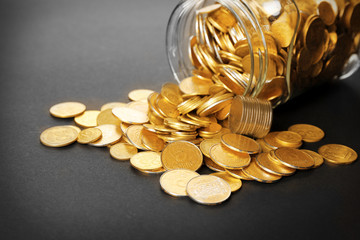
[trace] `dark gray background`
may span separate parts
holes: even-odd
[[[0,100],[2,104],[0,157],[0,239],[130,239],[147,237],[151,239],[221,239],[225,238],[250,239],[354,239],[359,237],[359,220],[360,166],[359,161],[347,166],[336,166],[325,164],[318,169],[300,172],[275,184],[263,184],[255,182],[244,182],[242,189],[221,205],[212,207],[199,205],[187,198],[175,199],[162,192],[159,186],[159,175],[146,176],[132,169],[128,162],[121,162],[111,159],[106,148],[97,148],[76,144],[60,149],[44,147],[39,141],[40,132],[51,126],[73,123],[72,121],[52,118],[47,111],[54,104],[65,101],[79,101],[85,103],[89,109],[99,109],[102,104],[112,101],[127,101],[127,92],[137,88],[148,88],[158,90],[165,81],[173,81],[166,58],[165,47],[165,31],[168,18],[178,0],[127,1],[107,0],[36,0],[18,1],[1,1],[0,10]],[[304,144],[305,148],[315,150],[325,143],[340,143],[353,147],[359,154],[360,92],[359,71],[349,79],[315,89],[276,109],[273,130],[284,130],[294,123],[310,123],[321,127],[327,134],[320,143]]]

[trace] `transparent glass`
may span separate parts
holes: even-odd
[[[222,84],[224,88],[238,95],[257,97],[271,101],[274,106],[285,102],[290,98],[320,83],[336,78],[345,78],[354,73],[359,66],[359,59],[360,5],[359,1],[331,0],[322,1],[318,0],[242,0],[186,0],[180,2],[172,13],[167,27],[166,42],[168,60],[175,79],[179,82],[183,79],[194,75],[194,70],[201,72],[216,83]]]

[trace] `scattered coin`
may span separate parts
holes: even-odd
[[[114,158],[118,160],[128,160],[138,152],[138,149],[134,146],[130,144],[126,143],[116,143],[110,147],[110,155]]]
[[[217,164],[225,168],[230,169],[239,169],[245,167],[249,164],[251,159],[249,154],[248,153],[244,153],[236,152],[223,146],[220,142],[217,144],[213,145],[210,150],[210,155],[212,160]]]
[[[281,176],[272,174],[265,171],[257,165],[255,161],[251,161],[251,163],[246,167],[243,170],[244,173],[249,176],[255,180],[259,182],[266,183],[272,183],[277,181],[281,179]]]
[[[150,120],[149,119],[146,113],[127,107],[118,107],[112,109],[112,113],[117,117],[123,122],[130,124],[143,124],[148,122]]]
[[[64,103],[59,103],[51,107],[49,111],[52,116],[60,118],[69,118],[74,117],[81,114],[86,110],[86,106],[83,104],[79,102],[62,102]]]
[[[137,89],[129,92],[128,96],[130,100],[135,101],[146,101],[149,95],[153,93],[154,92],[153,90],[143,89]]]
[[[127,105],[127,103],[119,102],[111,102],[107,103],[102,106],[101,105],[101,110],[99,111],[103,111],[107,109],[112,109],[118,107],[126,107]]]
[[[300,150],[306,153],[312,157],[314,159],[315,163],[313,167],[316,168],[322,165],[324,161],[323,157],[319,154],[313,151],[305,149],[302,149]]]
[[[121,121],[112,113],[112,109],[108,109],[101,111],[98,115],[96,121],[97,121],[97,125],[112,124],[119,126],[121,123]]]
[[[203,161],[203,157],[201,151],[197,146],[192,143],[185,141],[174,141],[176,142],[169,143],[164,149],[161,154],[161,160],[165,169],[169,170],[176,169],[188,169],[194,171],[198,170],[201,166]]]
[[[315,126],[308,124],[296,124],[289,127],[289,129],[287,130],[298,133],[302,137],[303,141],[308,142],[315,142],[319,141],[323,138],[325,134],[324,133],[321,129]]]
[[[117,142],[121,139],[122,133],[119,126],[118,126],[111,124],[104,124],[106,125],[101,125],[94,128],[100,129],[102,133],[102,138],[97,141],[90,143],[89,144],[96,147],[103,147]]]
[[[74,118],[75,123],[82,127],[88,128],[97,126],[97,118],[100,113],[100,111],[94,110],[88,110],[86,111],[80,115],[79,115]]]
[[[191,179],[188,183],[186,189],[189,197],[196,202],[201,204],[210,205],[219,204],[223,202],[229,198],[231,194],[231,187],[226,181],[221,178],[215,176],[207,175],[201,175]]]
[[[77,142],[82,144],[86,144],[97,141],[98,140],[102,137],[102,133],[100,129],[96,128],[89,128],[82,130],[78,135],[78,137]]]
[[[193,178],[199,176],[197,172],[186,169],[173,169],[175,170],[171,170],[164,172],[160,178],[160,185],[163,190],[170,195],[178,197],[183,196],[187,196],[186,187],[189,181]]]
[[[320,147],[318,151],[321,156],[327,161],[331,163],[338,164],[349,164],[355,161],[356,160],[358,156],[356,152],[352,149],[346,146],[338,144],[328,144]]]
[[[235,178],[231,176],[231,175],[224,171],[222,172],[211,173],[210,175],[216,176],[221,178],[227,182],[230,185],[231,191],[232,192],[238,191],[241,187],[242,186],[242,182],[239,178]]]
[[[40,138],[41,143],[47,146],[52,147],[61,147],[69,145],[73,143],[77,140],[78,134],[78,133],[73,127],[69,126],[54,126],[56,127],[52,127],[45,130],[41,133]]]
[[[291,168],[298,169],[308,169],[313,167],[315,163],[314,159],[312,157],[305,153],[300,150],[292,148],[279,148],[274,151],[274,153],[277,159],[283,164]]]
[[[143,151],[145,152],[140,152],[134,155],[130,158],[130,164],[135,168],[140,170],[149,171],[160,169],[162,166],[161,160],[160,153],[149,151]]]
[[[252,154],[258,153],[260,150],[260,145],[254,140],[248,137],[242,135],[230,133],[222,135],[221,140],[222,143],[232,150],[245,153]]]

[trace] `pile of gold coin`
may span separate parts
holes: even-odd
[[[332,0],[322,1],[308,0],[310,1],[296,1],[300,14],[299,22],[295,5],[284,5],[282,9],[273,14],[267,14],[274,12],[271,4],[263,4],[252,1],[248,2],[255,16],[263,27],[262,31],[263,36],[253,29],[248,16],[241,12],[236,13],[243,19],[244,28],[240,24],[230,10],[220,3],[208,5],[196,11],[194,33],[188,41],[189,57],[194,67],[192,81],[213,81],[215,85],[223,88],[232,93],[239,95],[249,95],[268,100],[275,104],[287,100],[289,96],[294,94],[321,82],[340,75],[345,63],[352,53],[359,53],[360,31],[360,1],[336,1]],[[265,81],[261,80],[264,66],[260,66],[260,60],[264,58],[265,50],[263,38],[266,44],[267,59],[262,61],[266,63],[266,72]],[[290,46],[295,32],[295,38],[293,50]],[[290,74],[289,83],[285,80],[288,72]],[[287,67],[291,61],[291,69]],[[248,133],[239,131],[242,135]],[[247,27],[247,34],[243,29]],[[251,76],[252,68],[254,77]],[[236,8],[231,10],[236,12]]]
[[[49,109],[52,116],[60,118],[73,118],[77,126],[70,125],[50,127],[40,134],[40,142],[49,147],[63,147],[76,142],[96,147],[108,147],[112,158],[122,161],[129,161],[132,167],[146,174],[161,174],[160,185],[165,192],[175,197],[188,196],[196,202],[209,205],[218,204],[228,199],[231,194],[242,187],[242,180],[254,180],[267,183],[275,182],[283,177],[294,174],[296,170],[302,170],[321,166],[324,160],[336,164],[350,164],[358,158],[355,151],[345,146],[337,144],[322,145],[318,153],[308,150],[299,150],[303,142],[319,142],[324,136],[324,132],[318,127],[307,124],[298,124],[291,126],[287,131],[267,133],[261,138],[253,138],[231,132],[228,126],[229,112],[232,107],[227,97],[218,97],[228,94],[223,91],[198,95],[189,91],[184,93],[178,85],[166,82],[159,93],[145,89],[135,90],[129,93],[130,103],[113,102],[103,105],[100,110],[86,110],[85,104],[74,102],[66,102],[55,105]],[[240,97],[236,101],[249,101],[258,110],[248,114],[251,120],[242,121],[242,126],[248,129],[255,128],[256,132],[264,132],[263,123],[268,117],[268,108],[262,108],[258,101]],[[208,175],[201,175],[196,172],[204,166],[215,172]],[[240,119],[244,113],[233,110],[231,114],[241,114],[233,117]],[[218,114],[223,111],[227,114]],[[258,118],[263,120],[257,123]]]

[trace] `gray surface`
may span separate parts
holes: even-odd
[[[77,144],[61,149],[46,148],[39,143],[39,135],[46,127],[71,123],[73,121],[51,118],[47,110],[55,103],[73,100],[85,103],[89,109],[97,109],[103,104],[110,101],[126,101],[128,92],[133,89],[142,88],[160,89],[161,84],[172,79],[165,55],[165,31],[168,18],[177,1],[159,0],[147,1],[75,0],[69,1],[45,0],[9,1],[0,2],[1,49],[0,62],[0,100],[2,104],[0,158],[0,239],[130,239],[147,237],[151,239],[192,239],[196,238],[213,239],[237,238],[246,239],[307,239],[311,238],[354,239],[359,236],[359,219],[360,165],[358,161],[348,166],[334,166],[326,164],[318,169],[300,172],[275,184],[262,184],[255,182],[244,182],[242,189],[221,205],[213,207],[201,206],[186,198],[175,199],[162,192],[158,184],[159,176],[145,176],[132,169],[128,162],[119,162],[111,159],[107,149],[97,148]],[[358,73],[344,82],[318,88],[276,109],[273,130],[283,130],[295,123],[308,123],[317,125],[325,130],[326,138],[319,143],[305,144],[305,148],[315,150],[324,143],[340,143],[353,147],[359,154],[360,90]]]

